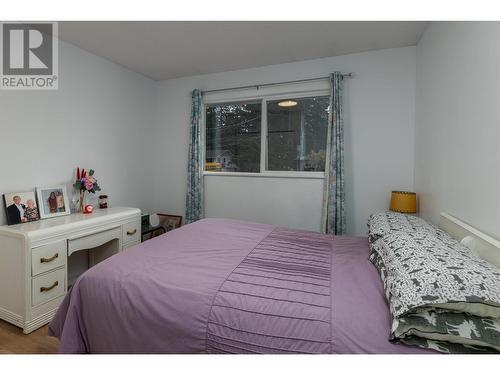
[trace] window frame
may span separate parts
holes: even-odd
[[[202,124],[202,141],[203,145],[202,149],[203,157],[203,176],[224,176],[247,177],[266,177],[324,179],[326,171],[322,172],[312,171],[280,171],[268,170],[267,166],[268,158],[268,134],[267,111],[267,101],[283,100],[297,98],[305,98],[323,96],[329,96],[331,92],[326,88],[318,88],[304,91],[290,91],[284,90],[280,92],[273,92],[250,95],[237,95],[218,97],[217,95],[204,97],[202,114],[201,118]],[[206,155],[206,124],[205,119],[207,105],[221,105],[235,103],[245,103],[251,101],[260,101],[262,114],[261,117],[261,129],[260,168],[260,172],[229,172],[205,171]],[[327,147],[326,152],[329,153],[327,141]]]

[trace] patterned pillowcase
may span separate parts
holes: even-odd
[[[449,237],[446,233],[422,219],[415,216],[389,211],[379,213],[370,215],[368,222],[368,234],[369,242],[373,243],[383,236],[396,232],[402,232],[409,233],[420,232],[429,235]]]
[[[369,257],[370,262],[377,268],[383,284],[387,300],[389,301],[390,299],[389,290],[386,286],[385,282],[387,277],[387,272],[384,265],[383,261],[378,252],[374,250],[371,245],[369,246],[373,249],[370,252]]]
[[[374,243],[378,241],[383,241],[384,236],[397,233],[411,233],[412,237],[420,241],[430,236],[437,239],[451,249],[454,249],[461,252],[467,256],[471,253],[470,249],[466,248],[444,231],[420,218],[415,216],[398,213],[390,211],[370,215],[368,223],[369,231],[369,244],[371,251],[369,259],[380,272],[380,265],[383,265],[383,260],[379,257],[373,247]],[[378,261],[374,262],[375,258]]]
[[[500,319],[481,317],[464,313],[453,312],[437,309],[435,311],[431,310],[405,314],[401,317],[392,319],[392,326],[390,334],[390,340],[446,353],[466,354],[471,353],[495,353],[500,351]],[[368,258],[378,270],[383,283],[387,300],[390,301],[390,291],[386,286],[387,272],[381,257],[376,250],[372,249]]]
[[[395,232],[370,244],[371,250],[369,259],[379,271],[390,307],[393,324],[390,335],[391,340],[449,353],[467,353],[500,351],[500,270],[471,253],[469,249],[450,237],[429,236],[422,232],[407,233]]]
[[[469,249],[454,239],[448,234],[440,229],[436,229],[435,238],[445,247],[452,251],[458,251],[462,255],[466,257],[471,257],[475,259],[477,255]],[[371,262],[378,270],[382,280],[384,283],[387,274],[382,257],[379,254],[376,249],[388,245],[384,243],[384,238],[380,238],[376,241],[369,244],[370,249],[369,258]],[[410,234],[410,236],[419,242],[423,242],[430,235],[425,232],[418,231]]]
[[[461,313],[442,311],[425,311],[417,313],[407,314],[400,318],[393,321],[390,338],[391,341],[399,341],[404,343],[447,353],[494,353],[500,351],[500,320],[492,318],[487,318]]]
[[[390,290],[391,298],[391,311],[395,317],[411,312],[422,306],[431,306],[435,308],[443,308],[488,317],[500,318],[500,270],[494,266],[472,254],[469,249],[457,242],[446,242],[434,236],[426,236],[420,232],[414,233],[404,233],[400,232],[388,235],[372,244],[372,251],[376,251],[384,265],[387,275],[384,287]]]

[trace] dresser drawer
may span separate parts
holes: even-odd
[[[137,242],[130,242],[126,244],[123,245],[123,250],[126,250],[130,248],[140,244],[141,242],[139,241],[135,241]]]
[[[135,220],[137,221],[130,222],[123,224],[122,237],[122,241],[123,245],[125,245],[132,242],[140,242],[141,238],[141,224],[139,220]]]
[[[119,240],[121,236],[121,231],[119,225],[115,228],[109,229],[95,233],[83,236],[68,239],[68,256],[79,250],[85,250],[94,248],[102,245],[113,240]]]
[[[32,306],[36,306],[42,304],[60,296],[62,296],[65,292],[65,270],[66,269],[62,268],[57,270],[37,277],[32,279]]]
[[[66,241],[61,241],[53,243],[47,245],[32,249],[32,276],[35,276],[62,266],[66,263]]]

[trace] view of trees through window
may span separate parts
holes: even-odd
[[[260,172],[261,126],[262,105],[260,101],[256,103],[239,103],[215,105],[208,105],[206,108],[206,115],[205,119],[206,125],[206,170],[232,172]]]
[[[329,97],[313,97],[307,98],[273,101],[267,101],[268,145],[268,154],[267,169],[275,171],[325,171],[325,166]],[[289,105],[280,107],[280,103]]]
[[[325,165],[329,97],[324,96],[267,101],[267,171],[324,171]],[[210,171],[237,172],[260,172],[262,104],[261,100],[252,102],[206,105],[205,121],[206,141],[206,159],[205,170]]]

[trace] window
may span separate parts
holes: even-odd
[[[267,161],[267,170],[274,171],[325,171],[325,164],[329,97],[313,97],[307,98],[267,101],[268,152]]]
[[[329,102],[329,96],[305,96],[296,98],[282,97],[272,97],[244,102],[206,104],[205,125],[206,157],[205,170],[213,172],[248,172],[252,173],[309,172],[324,172],[326,151]],[[267,135],[262,140],[262,134]]]
[[[206,106],[205,122],[206,142],[206,159],[205,170],[210,171],[239,172],[260,172],[261,128],[261,110],[262,106],[261,102],[252,103],[240,103],[209,105]]]

